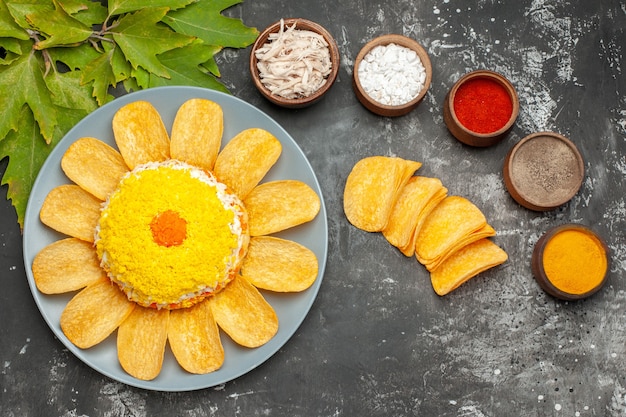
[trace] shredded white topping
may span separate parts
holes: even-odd
[[[291,99],[297,98],[308,97],[324,85],[332,68],[329,46],[325,39],[319,34],[312,31],[296,29],[296,24],[285,27],[284,20],[281,19],[280,31],[269,35],[268,42],[256,51],[257,66],[263,85],[276,95]]]

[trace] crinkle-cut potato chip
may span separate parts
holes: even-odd
[[[218,156],[215,163],[214,172],[217,177],[231,188],[241,199],[245,198],[249,193],[263,178],[278,159],[282,151],[282,145],[276,137],[266,130],[258,128],[251,128],[243,131],[238,134],[227,143]]]
[[[438,295],[442,296],[447,294],[454,290],[467,281],[480,273],[503,263],[508,259],[508,255],[504,250],[488,239],[484,238],[470,244],[458,250],[437,268],[431,272],[431,282],[434,290]]]
[[[138,165],[150,162],[159,162],[167,160],[170,155],[170,140],[160,115],[151,103],[144,101],[136,101],[125,105],[116,112],[113,118],[112,124],[115,141],[126,164],[132,170]]]
[[[401,190],[415,172],[421,167],[421,163],[396,157],[373,156],[362,159],[356,163],[348,176],[344,191],[344,211],[351,224],[360,229],[370,232],[378,232],[383,230],[387,225],[393,208]]]
[[[74,296],[68,303],[61,315],[60,320],[61,329],[71,342],[78,347],[84,349],[89,348],[101,342],[113,332],[131,313],[135,308],[136,304],[128,300],[124,293],[107,278],[89,285]]]
[[[416,242],[415,254],[420,263],[426,264],[438,259],[444,255],[461,240],[484,227],[487,223],[484,214],[469,200],[460,196],[448,196],[438,205],[433,210],[425,220],[417,237]]]
[[[448,250],[439,257],[433,260],[424,261],[423,264],[429,272],[430,271],[434,270],[450,256],[459,249],[480,239],[491,237],[496,235],[495,229],[491,225],[487,224],[484,227],[456,241],[454,245],[448,248]]]
[[[83,137],[74,142],[66,151],[61,160],[61,167],[70,180],[99,199],[104,201],[111,192],[115,190],[123,176],[128,172],[128,168],[119,152],[107,144],[97,139],[89,137]]]
[[[170,152],[171,158],[183,161],[206,170],[212,170],[214,166],[221,144],[223,132],[223,110],[219,104],[207,99],[194,98],[183,103],[177,112],[172,126]]]
[[[208,300],[210,304],[216,321],[219,327],[237,343],[242,346],[251,348],[258,347],[268,342],[276,333],[278,329],[278,318],[273,308],[264,298],[257,289],[244,278],[239,275],[224,289]]]
[[[32,266],[33,277],[38,290],[45,294],[57,294],[74,291],[85,287],[106,277],[106,273],[102,269],[98,258],[92,244],[76,238],[66,238],[55,242],[45,247],[35,256]]]
[[[250,236],[258,236],[272,234],[313,220],[321,208],[320,198],[308,184],[297,180],[278,180],[261,184],[252,190],[244,200],[244,204],[248,212]]]
[[[220,340],[219,331],[208,302],[202,302],[188,308],[171,310],[168,332],[168,340],[173,353],[180,366],[188,372],[196,374],[205,374],[219,369],[224,361],[224,350]]]
[[[93,242],[95,230],[100,216],[101,201],[77,185],[71,184],[65,184],[52,189],[46,197],[40,210],[40,221],[55,230],[70,236],[75,237],[88,242]]]
[[[310,287],[316,279],[318,272],[318,262],[316,256],[311,250],[296,242],[275,237],[267,236],[251,237],[247,255],[243,262],[241,269],[241,275],[257,288],[278,292],[297,292],[302,291]]]
[[[170,310],[148,308],[137,306],[127,318],[119,326],[117,337],[117,350],[119,363],[125,371],[136,378],[143,380],[152,380],[161,372],[167,338]]]
[[[425,217],[426,214],[447,195],[447,190],[439,179],[420,176],[413,176],[402,189],[393,208],[387,226],[381,231],[390,244],[396,247],[406,256],[410,256],[414,255],[416,230]]]

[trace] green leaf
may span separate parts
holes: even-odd
[[[18,59],[23,52],[22,45],[23,42],[17,39],[13,38],[0,38],[0,46],[3,50],[4,54],[0,60],[0,65],[7,65]]]
[[[55,0],[54,5],[54,11],[40,11],[26,16],[27,20],[32,26],[43,34],[47,35],[46,39],[35,43],[35,49],[44,49],[56,46],[77,44],[87,39],[91,36],[92,32],[91,28],[70,16],[63,9]]]
[[[40,13],[50,13],[54,11],[54,5],[51,0],[49,1],[43,0],[39,1],[35,0],[15,0],[13,1],[5,2],[7,9],[13,18],[15,23],[23,29],[32,29],[27,17],[33,14]]]
[[[68,15],[70,15],[85,25],[90,26],[100,24],[106,20],[108,11],[107,8],[97,1],[85,0],[58,0],[58,2]]]
[[[86,114],[96,109],[97,106],[91,95],[92,89],[90,86],[81,83],[81,71],[70,71],[68,72],[54,72],[50,74],[45,78],[46,84],[51,93],[55,105],[74,110],[83,110]]]
[[[86,43],[73,47],[57,47],[48,49],[47,51],[54,62],[60,62],[67,66],[71,70],[83,68],[90,62],[100,56],[101,54],[90,45]]]
[[[168,8],[146,8],[132,14],[126,15],[119,20],[119,24],[112,32],[113,38],[134,68],[142,67],[150,72],[165,78],[170,78],[167,70],[159,61],[156,56],[166,51],[184,46],[193,41],[192,37],[179,34],[163,26],[157,24],[167,12]]]
[[[149,80],[148,87],[155,87],[169,85],[188,85],[206,87],[228,93],[227,89],[211,75],[201,70],[200,65],[213,57],[215,50],[212,46],[208,46],[198,39],[197,41],[185,47],[166,52],[159,56],[159,60],[167,67],[170,75],[170,79],[166,79],[151,74]]]
[[[201,0],[180,10],[170,12],[163,18],[163,22],[179,33],[200,38],[209,45],[219,45],[224,47],[243,48],[249,45],[255,41],[259,33],[257,29],[245,26],[241,20],[227,17],[220,15],[222,11],[240,2],[240,0]]]
[[[108,2],[109,12],[111,16],[119,15],[124,13],[133,12],[149,7],[153,8],[166,7],[172,10],[179,9],[197,1],[198,0],[112,0]]]
[[[19,119],[21,110],[24,105],[28,105],[34,113],[35,120],[46,142],[50,143],[57,120],[50,95],[43,77],[43,59],[38,55],[29,53],[23,55],[9,66],[0,66],[0,97],[3,97],[3,104],[0,108],[0,138],[4,138],[10,130],[16,130],[19,125]]]
[[[111,63],[115,49],[112,49],[99,55],[96,59],[92,60],[84,69],[82,81],[85,84],[93,82],[93,97],[95,97],[99,105],[102,105],[108,101],[108,89],[110,85],[116,86],[116,78]]]
[[[28,40],[29,36],[27,32],[23,28],[18,25],[9,11],[4,1],[0,1],[0,37],[13,38],[24,40]]]

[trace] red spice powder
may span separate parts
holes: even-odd
[[[483,134],[495,132],[500,129],[507,123],[511,116],[513,109],[512,101],[507,91],[502,85],[495,81],[487,78],[473,78],[461,85],[456,92],[454,99],[454,111],[461,124],[469,130],[474,132]]]
[[[181,245],[187,236],[186,229],[187,223],[185,219],[181,218],[177,212],[170,210],[155,215],[150,224],[154,242],[161,246],[168,247]]]

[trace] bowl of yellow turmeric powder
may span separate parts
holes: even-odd
[[[559,299],[569,301],[579,300],[590,296],[598,291],[606,282],[609,270],[609,249],[605,242],[596,232],[585,226],[578,224],[564,224],[550,229],[540,238],[535,246],[532,256],[531,263],[532,272],[540,287],[547,293]]]

